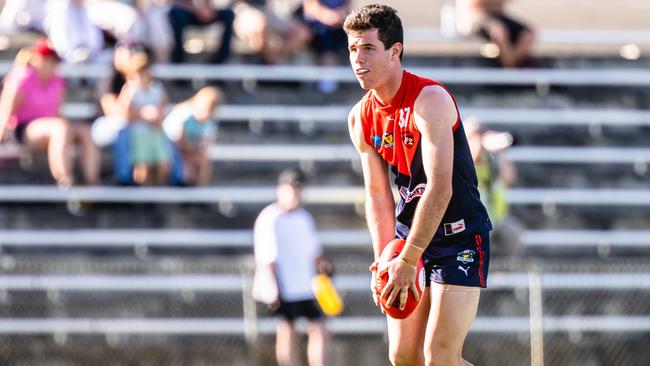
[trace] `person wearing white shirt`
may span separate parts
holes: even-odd
[[[51,43],[54,48],[64,61],[71,63],[90,62],[95,61],[97,57],[103,49],[104,45],[103,36],[100,29],[96,25],[92,23],[88,16],[84,0],[50,0],[46,8],[46,14],[44,22],[44,29]]]
[[[301,207],[301,195],[304,178],[300,172],[289,169],[280,174],[277,189],[277,201],[263,209],[256,220],[254,230],[254,249],[256,268],[253,290],[253,295],[256,300],[266,304],[280,316],[276,337],[276,356],[279,366],[298,365],[297,349],[298,345],[294,320],[301,317],[308,319],[308,358],[310,366],[326,366],[325,357],[329,337],[321,311],[315,301],[311,286],[312,278],[319,272],[331,272],[331,265],[322,257],[322,248],[318,238],[315,223],[311,214]]]

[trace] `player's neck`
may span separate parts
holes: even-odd
[[[379,87],[373,90],[374,96],[384,105],[389,105],[399,90],[401,85],[402,80],[404,71],[400,67],[398,71],[392,72],[390,77],[386,81],[386,82]]]

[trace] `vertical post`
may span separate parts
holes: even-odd
[[[529,272],[529,290],[530,312],[531,351],[531,366],[544,366],[544,341],[543,337],[544,333],[543,324],[543,310],[542,285],[541,276],[536,266],[534,266]]]
[[[252,345],[256,344],[258,335],[256,305],[254,300],[252,297],[252,282],[251,277],[247,270],[243,270],[242,273],[242,298],[244,322],[244,334],[247,344]]]
[[[252,295],[252,275],[250,266],[246,264],[241,272],[242,280],[242,300],[244,324],[244,335],[247,347],[249,351],[249,363],[255,365],[261,365],[259,355],[258,330],[257,307]]]

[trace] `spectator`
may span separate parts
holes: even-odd
[[[83,175],[87,184],[99,184],[100,158],[99,151],[92,141],[89,126],[82,124],[73,124],[58,114],[65,96],[65,85],[63,79],[57,75],[56,70],[59,58],[55,51],[49,46],[46,40],[40,40],[30,49],[21,51],[17,57],[15,66],[7,76],[0,100],[0,137],[4,136],[5,127],[13,128],[15,140],[32,150],[47,149],[50,171],[59,187],[70,187],[73,183],[71,154],[70,147],[73,142],[78,142],[81,148],[80,155]]]
[[[457,0],[458,29],[461,34],[468,35],[475,34],[497,45],[499,49],[499,61],[503,67],[523,67],[532,65],[531,58],[531,52],[535,39],[532,29],[507,15],[504,8],[505,4],[508,0]]]
[[[98,61],[98,57],[103,49],[103,37],[100,29],[89,20],[84,0],[60,0],[48,2],[44,24],[44,28],[50,40],[53,47],[65,62],[71,63],[90,62]]]
[[[256,220],[254,230],[254,248],[256,271],[253,288],[253,295],[255,299],[268,305],[281,319],[277,326],[276,351],[277,362],[281,366],[298,364],[298,344],[294,321],[300,317],[305,317],[309,320],[307,353],[310,366],[326,365],[326,350],[329,340],[329,336],[311,288],[311,282],[320,267],[326,272],[331,272],[331,266],[322,256],[322,250],[318,239],[313,217],[301,207],[301,193],[304,179],[298,171],[286,170],[280,174],[277,189],[277,201],[263,209]]]
[[[118,103],[126,112],[127,119],[130,125],[128,132],[129,160],[133,167],[133,180],[136,184],[145,185],[163,185],[169,182],[172,154],[171,146],[162,129],[162,123],[167,106],[168,98],[162,84],[158,81],[153,79],[150,72],[150,57],[145,51],[134,53],[130,58],[126,82],[118,98]]]
[[[204,87],[188,100],[177,104],[163,122],[164,129],[168,137],[175,143],[183,158],[183,166],[185,171],[183,180],[187,184],[203,186],[208,185],[211,177],[211,162],[208,155],[208,150],[211,139],[214,135],[213,115],[216,107],[221,103],[222,96],[220,90],[214,87]]]
[[[132,52],[145,52],[142,48],[137,46],[119,45],[114,49],[113,60],[113,71],[110,79],[104,80],[102,84],[106,84],[101,88],[99,100],[102,114],[92,125],[92,136],[94,141],[98,146],[103,147],[111,145],[116,138],[120,130],[126,126],[127,122],[127,117],[125,108],[118,103],[118,97],[126,81],[126,74],[128,70],[131,58]]]
[[[177,63],[183,62],[185,57],[184,48],[184,32],[186,27],[191,25],[196,26],[205,26],[219,21],[223,26],[223,32],[220,45],[218,50],[212,58],[212,62],[217,63],[221,63],[226,62],[230,55],[231,41],[233,32],[234,12],[231,8],[216,9],[210,0],[173,0],[171,8],[169,12],[169,19],[172,27],[174,39],[174,47],[172,53],[172,62]]]
[[[303,21],[297,18],[290,11],[286,14],[281,14],[265,0],[240,0],[235,7],[236,16],[234,25],[237,35],[246,42],[252,51],[261,55],[265,63],[274,64],[280,62],[294,54],[298,50],[309,42],[311,38],[311,31]]]
[[[4,2],[4,6],[0,15],[0,30],[11,32],[22,31],[31,31],[44,34],[43,25],[43,20],[45,16],[44,10],[47,0],[9,0]]]
[[[464,125],[477,174],[479,182],[478,186],[482,201],[488,210],[494,227],[492,234],[495,244],[492,248],[492,253],[496,255],[513,256],[517,255],[521,249],[520,239],[523,228],[519,220],[510,214],[506,194],[507,188],[515,184],[517,178],[517,174],[515,166],[505,153],[505,149],[512,144],[512,136],[508,133],[492,131],[482,131],[479,120],[471,117],[464,121]]]
[[[87,4],[89,19],[116,41],[117,44],[133,43],[142,44],[153,50],[156,62],[168,62],[173,44],[172,32],[168,17],[169,7],[166,0],[97,0]]]
[[[348,0],[304,0],[303,4],[304,20],[310,25],[312,32],[314,45],[321,65],[332,66],[337,64],[340,52],[347,47],[347,36],[341,27],[349,10],[349,4]],[[324,79],[319,82],[318,86],[320,91],[329,94],[337,90],[338,86],[334,80]]]

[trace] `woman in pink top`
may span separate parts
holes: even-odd
[[[0,137],[4,136],[6,126],[13,128],[16,140],[30,149],[35,150],[47,149],[49,165],[52,175],[59,186],[67,187],[73,184],[71,155],[68,151],[73,142],[78,141],[81,148],[80,155],[84,177],[88,184],[95,184],[99,183],[100,152],[91,139],[89,125],[72,124],[66,119],[60,116],[59,110],[64,100],[65,86],[63,79],[55,73],[59,58],[55,51],[50,48],[46,40],[40,40],[31,49],[23,51],[17,56],[15,68],[7,75],[0,99]]]

